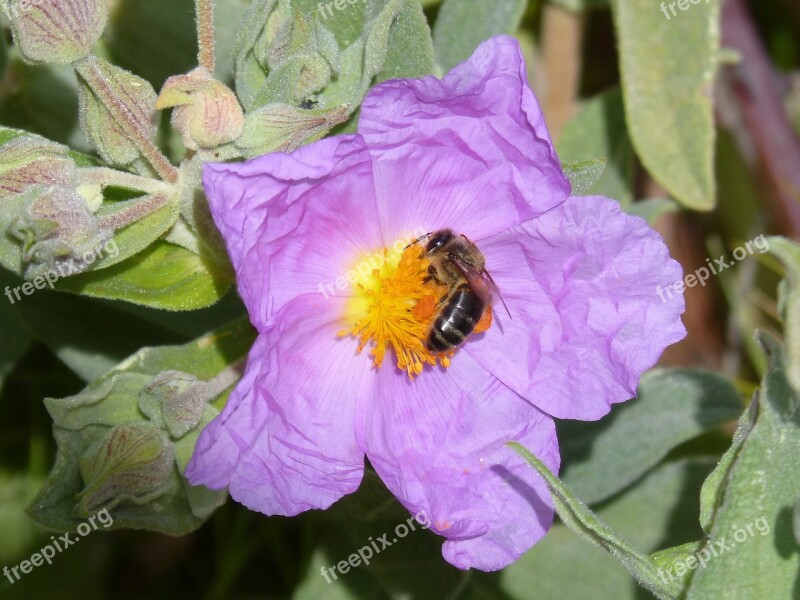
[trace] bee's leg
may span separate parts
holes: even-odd
[[[428,270],[428,274],[423,280],[424,283],[427,283],[433,280],[440,284],[445,284],[439,277],[435,267],[433,265],[429,265]]]

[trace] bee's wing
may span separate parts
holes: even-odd
[[[487,270],[480,271],[472,267],[453,255],[451,261],[462,271],[470,286],[487,304],[491,303],[494,293],[498,297],[503,305],[508,316],[512,318],[509,310],[496,284]]]

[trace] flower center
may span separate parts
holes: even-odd
[[[340,336],[353,335],[359,338],[358,353],[371,344],[370,354],[376,367],[380,367],[383,362],[387,348],[391,345],[397,357],[397,367],[407,372],[409,379],[421,374],[425,364],[435,366],[437,361],[445,367],[449,366],[453,351],[441,353],[429,350],[426,345],[433,322],[442,306],[442,299],[450,292],[450,287],[439,283],[429,277],[429,262],[421,245],[412,245],[399,252],[383,251],[376,267],[374,258],[358,266],[369,264],[372,269],[356,268],[355,272],[360,274],[355,283],[354,292],[348,304],[346,319],[353,324],[352,328],[338,332]]]

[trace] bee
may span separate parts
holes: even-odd
[[[426,281],[434,280],[441,285],[448,286],[449,290],[438,302],[434,320],[426,342],[427,348],[434,352],[444,352],[456,349],[473,331],[492,301],[492,292],[496,292],[508,314],[508,309],[485,266],[485,257],[474,243],[462,234],[456,235],[449,229],[443,229],[423,235],[410,243],[407,247],[425,241],[425,256],[430,264]]]

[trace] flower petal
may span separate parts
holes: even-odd
[[[268,514],[293,515],[311,508],[325,508],[344,495],[353,492],[359,485],[363,472],[363,453],[356,444],[354,432],[355,397],[358,392],[369,396],[375,379],[369,376],[370,362],[355,354],[356,341],[352,338],[340,339],[335,336],[344,301],[337,299],[325,300],[314,294],[300,297],[288,304],[277,316],[266,332],[260,335],[251,351],[243,378],[234,390],[223,412],[203,430],[185,474],[192,484],[218,489],[228,485],[233,498],[252,509]]]
[[[561,169],[540,109],[526,81],[525,68],[518,42],[510,36],[498,36],[482,44],[469,60],[455,68],[442,80],[432,77],[391,80],[374,87],[362,104],[359,128],[374,159],[375,186],[384,239],[390,242],[419,227],[429,231],[455,226],[473,240],[478,240],[535,217],[566,200],[570,189]]]
[[[610,410],[610,405],[634,397],[640,375],[654,364],[665,347],[682,339],[686,333],[680,319],[685,307],[681,294],[662,301],[658,291],[682,279],[681,265],[671,259],[661,237],[640,218],[626,215],[615,201],[600,197],[572,197],[564,204],[529,223],[483,241],[480,246],[491,273],[511,313],[511,320],[496,302],[494,309],[495,323],[487,333],[467,343],[464,348],[483,367],[543,411],[555,417],[589,420],[599,419]]]
[[[474,362],[467,354],[463,354],[446,370],[429,368],[413,381],[397,370],[383,367],[378,372],[379,388],[376,398],[361,398],[356,419],[357,438],[375,469],[387,486],[413,514],[423,513],[431,523],[431,529],[447,538],[443,548],[444,559],[460,568],[499,569],[514,561],[544,535],[552,523],[553,509],[549,493],[543,480],[504,444],[514,439],[536,454],[555,472],[559,467],[559,456],[553,421],[512,392]]]
[[[307,145],[291,154],[273,153],[239,164],[207,164],[204,170],[204,184],[214,219],[224,238],[236,273],[239,292],[245,302],[252,322],[262,331],[271,316],[299,294],[312,292],[323,297],[344,291],[348,282],[344,277],[359,258],[382,247],[372,183],[370,157],[358,136],[338,136]]]

